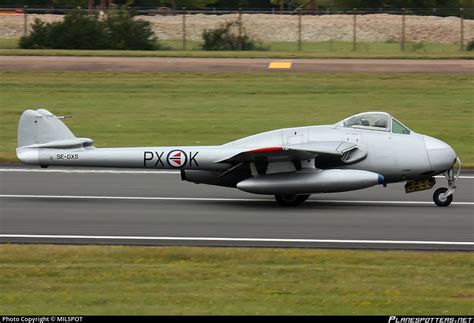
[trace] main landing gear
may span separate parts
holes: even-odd
[[[435,191],[433,195],[433,200],[437,206],[441,207],[445,207],[450,205],[453,199],[453,194],[456,188],[455,184],[460,174],[461,170],[461,163],[458,157],[457,159],[458,167],[456,174],[454,172],[454,166],[446,172],[442,174],[447,178],[448,182],[448,188],[440,188]]]
[[[276,201],[279,205],[288,207],[293,206],[297,206],[301,204],[307,200],[309,198],[310,194],[299,195],[295,194],[285,194],[281,195],[275,195],[275,197]]]

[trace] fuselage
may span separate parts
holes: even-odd
[[[456,154],[449,145],[437,139],[416,133],[385,112],[366,112],[349,117],[333,125],[287,128],[264,132],[218,146],[134,147],[106,148],[96,148],[90,138],[77,138],[58,117],[43,109],[25,111],[19,120],[17,157],[24,163],[46,167],[54,165],[63,166],[119,167],[180,170],[182,180],[196,183],[238,188],[243,191],[257,194],[274,195],[279,205],[299,205],[313,193],[326,193],[356,190],[382,184],[409,181],[405,187],[406,192],[434,187],[434,175],[446,172],[450,188],[435,191],[434,201],[437,205],[446,206],[451,203],[455,179],[453,172]]]
[[[291,177],[296,187],[303,177],[315,190],[331,191],[345,188],[344,176],[351,177],[351,187],[358,187],[365,182],[371,185],[428,178],[452,168],[456,158],[454,150],[447,144],[437,139],[416,133],[385,112],[367,112],[350,117],[333,125],[287,128],[264,132],[218,146],[135,147],[107,148],[96,148],[91,139],[77,137],[55,116],[47,110],[26,110],[20,119],[18,137],[17,156],[22,162],[46,167],[51,165],[66,166],[121,167],[181,170],[183,179],[198,183],[233,187],[251,177],[257,177],[247,185],[266,186],[279,181],[284,188],[286,179]],[[323,179],[328,183],[337,178],[338,184],[333,186],[317,187]],[[319,170],[341,170],[324,173],[329,175],[314,174]],[[297,174],[308,171],[313,172],[311,176]],[[351,173],[346,170],[361,171]],[[268,184],[262,184],[268,178]]]

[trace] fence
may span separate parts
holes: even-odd
[[[393,48],[396,43],[400,51],[423,49],[430,44],[440,44],[456,46],[458,50],[465,50],[466,43],[474,39],[474,20],[465,17],[474,17],[474,8],[442,9],[428,9],[404,8],[395,10],[379,9],[361,9],[355,8],[339,10],[326,9],[322,10],[301,10],[287,11],[275,9],[220,9],[212,8],[204,9],[131,8],[142,19],[150,21],[157,36],[163,40],[173,40],[174,49],[190,50],[196,48],[196,42],[201,40],[202,32],[206,29],[212,29],[227,21],[235,21],[237,28],[236,33],[248,35],[271,45],[272,50],[299,51],[319,50],[325,45],[330,52],[341,48],[354,51],[366,51],[379,44],[380,50],[388,46]],[[63,14],[75,8],[24,8],[20,9],[0,8],[0,33],[0,38],[16,38],[26,35],[34,18],[50,21],[61,20]]]

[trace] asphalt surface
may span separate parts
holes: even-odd
[[[474,250],[474,176],[465,176],[459,180],[453,204],[446,208],[435,207],[431,197],[433,190],[408,194],[404,194],[402,184],[392,184],[384,188],[380,186],[354,192],[312,195],[309,201],[297,208],[282,208],[275,203],[272,197],[252,195],[237,190],[182,182],[179,174],[130,170],[72,169],[49,168],[45,170],[37,168],[2,168],[0,170],[0,242],[45,243],[69,243],[171,245],[240,246],[403,249]],[[445,178],[438,178],[436,187],[446,186]]]
[[[283,70],[269,70],[268,65],[274,61],[292,61],[291,69],[282,71],[303,72],[334,72],[415,73],[474,73],[474,61],[458,59],[442,60],[396,59],[275,59],[268,58],[262,59],[234,58],[173,58],[151,57],[75,57],[53,56],[0,56],[0,70],[54,71],[101,71],[124,72],[278,72]]]

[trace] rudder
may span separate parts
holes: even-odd
[[[72,140],[77,138],[75,136],[63,122],[50,112],[44,109],[33,110],[29,109],[29,110],[24,111],[20,118],[18,129],[18,147],[29,146],[35,144],[43,144],[56,141],[65,140]]]

